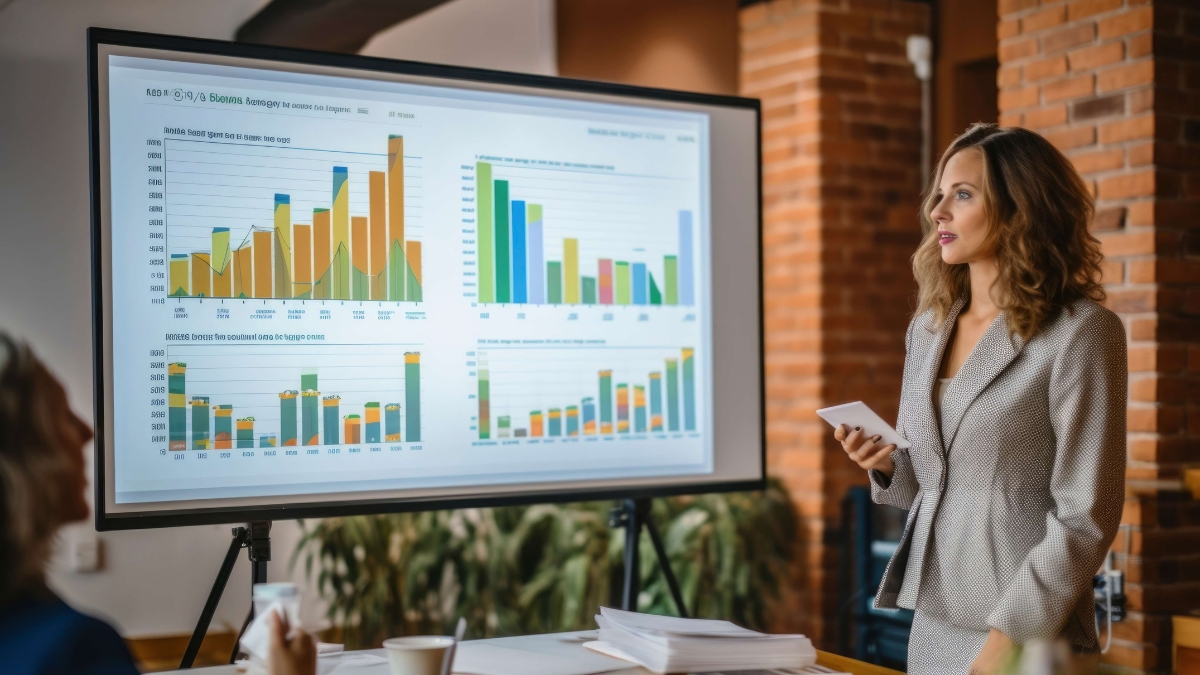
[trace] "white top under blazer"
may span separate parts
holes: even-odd
[[[934,408],[934,388],[946,345],[964,301],[955,303],[941,329],[934,330],[929,312],[915,317],[909,326],[897,429],[911,444],[911,449],[895,451],[893,477],[870,471],[873,500],[910,511],[900,544],[886,569],[874,604],[880,608],[917,608],[951,625],[974,631],[1000,630],[1019,644],[1034,638],[1066,638],[1078,651],[1096,649],[1091,579],[1102,563],[1117,530],[1123,506],[1126,444],[1127,357],[1124,327],[1116,315],[1092,301],[1079,301],[1053,318],[1042,332],[1025,342],[1009,333],[1003,311],[992,323],[955,376],[946,384],[941,404]]]

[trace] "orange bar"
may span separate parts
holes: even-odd
[[[312,226],[307,224],[295,224],[293,228],[294,240],[293,257],[294,255],[293,267],[295,291],[296,297],[311,297],[312,283],[312,258],[311,254],[312,240]]]
[[[209,253],[194,252],[192,255],[192,295],[196,297],[212,297],[213,295],[210,289],[210,281],[212,277],[212,273]]]
[[[245,246],[234,251],[234,262],[233,266],[234,280],[234,298],[248,298],[253,296],[252,251],[252,246]]]
[[[421,266],[421,243],[418,241],[408,241],[406,254],[409,267],[419,286],[423,288],[423,282]],[[413,299],[410,292],[409,300]]]
[[[399,242],[402,248],[405,235],[404,212],[404,198],[403,187],[404,183],[403,162],[403,136],[390,136],[388,140],[388,170],[387,183],[388,211],[390,223],[390,242]]]
[[[351,219],[352,263],[354,268],[364,275],[368,273],[369,263],[368,218],[354,215]]]
[[[315,209],[313,215],[314,284],[314,298],[327,299],[332,298],[331,291],[332,278],[330,274],[331,258],[331,228],[330,211],[326,209]]]
[[[370,288],[370,299],[375,300],[386,300],[386,260],[387,238],[386,191],[386,172],[370,171],[369,176],[370,258],[369,262]]]
[[[254,290],[254,298],[273,298],[273,274],[271,250],[272,246],[272,232],[253,231]]]

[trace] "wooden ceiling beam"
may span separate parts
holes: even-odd
[[[349,53],[356,53],[376,33],[428,10],[448,0],[273,0],[236,30],[235,40],[241,42]]]

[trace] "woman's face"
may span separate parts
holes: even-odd
[[[956,153],[949,159],[942,174],[934,204],[929,217],[937,229],[943,262],[949,264],[961,264],[981,261],[992,257],[993,252],[987,242],[989,226],[985,212],[982,189],[984,168],[982,153],[974,148]]]
[[[48,373],[43,373],[44,377],[50,378],[48,395],[52,409],[57,411],[58,418],[55,425],[58,435],[57,442],[59,451],[63,453],[70,466],[70,472],[61,491],[63,502],[60,506],[65,522],[71,522],[86,519],[91,514],[86,495],[88,487],[84,449],[94,436],[92,428],[74,414],[69,405],[65,391]]]

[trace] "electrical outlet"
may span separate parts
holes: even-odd
[[[69,565],[72,572],[77,573],[89,573],[98,571],[101,566],[101,541],[95,532],[87,531],[75,532],[70,539],[68,546]]]

